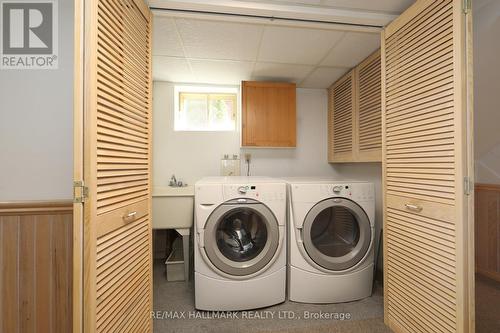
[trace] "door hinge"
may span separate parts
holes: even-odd
[[[81,203],[85,202],[88,197],[88,187],[85,186],[83,181],[74,181],[73,188],[74,197],[73,202],[76,203]]]
[[[463,12],[464,14],[468,14],[470,12],[471,8],[471,0],[463,0]]]
[[[471,194],[472,186],[471,182],[470,177],[466,176],[465,178],[464,176],[464,191],[465,195],[469,195]]]

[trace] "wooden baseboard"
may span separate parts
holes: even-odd
[[[73,204],[72,200],[57,200],[53,201],[22,201],[4,202],[0,202],[0,215],[29,215],[52,214],[66,212],[72,212],[73,208]]]

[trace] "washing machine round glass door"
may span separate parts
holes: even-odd
[[[273,258],[277,250],[279,242],[279,228],[277,219],[267,206],[257,201],[250,199],[237,199],[226,202],[215,209],[209,217],[206,224],[204,234],[204,245],[207,256],[214,266],[225,273],[236,276],[243,276],[252,274],[264,268]]]
[[[336,271],[346,270],[354,266],[364,258],[370,247],[371,243],[371,227],[369,219],[367,215],[359,205],[349,199],[337,198],[332,198],[317,203],[308,213],[304,221],[303,230],[303,240],[306,251],[310,258],[317,264],[329,270]]]

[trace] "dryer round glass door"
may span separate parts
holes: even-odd
[[[275,254],[279,243],[279,230],[278,223],[274,215],[266,205],[253,200],[245,199],[240,202],[230,201],[216,208],[209,218],[205,227],[204,238],[205,251],[210,261],[219,269],[228,274],[238,276],[250,275],[262,269],[271,261]]]
[[[329,270],[335,271],[339,271],[351,268],[361,261],[365,256],[369,249],[371,244],[371,226],[368,217],[362,208],[357,204],[351,200],[339,198],[332,198],[320,202],[311,209],[306,216],[303,227],[303,240],[306,251],[310,258],[317,264]]]

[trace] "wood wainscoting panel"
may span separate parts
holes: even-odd
[[[484,184],[475,184],[475,244],[476,272],[480,274],[500,282],[500,185]]]
[[[72,330],[72,215],[72,202],[38,202],[36,203],[0,203],[0,278],[0,332],[57,332],[66,333]]]

